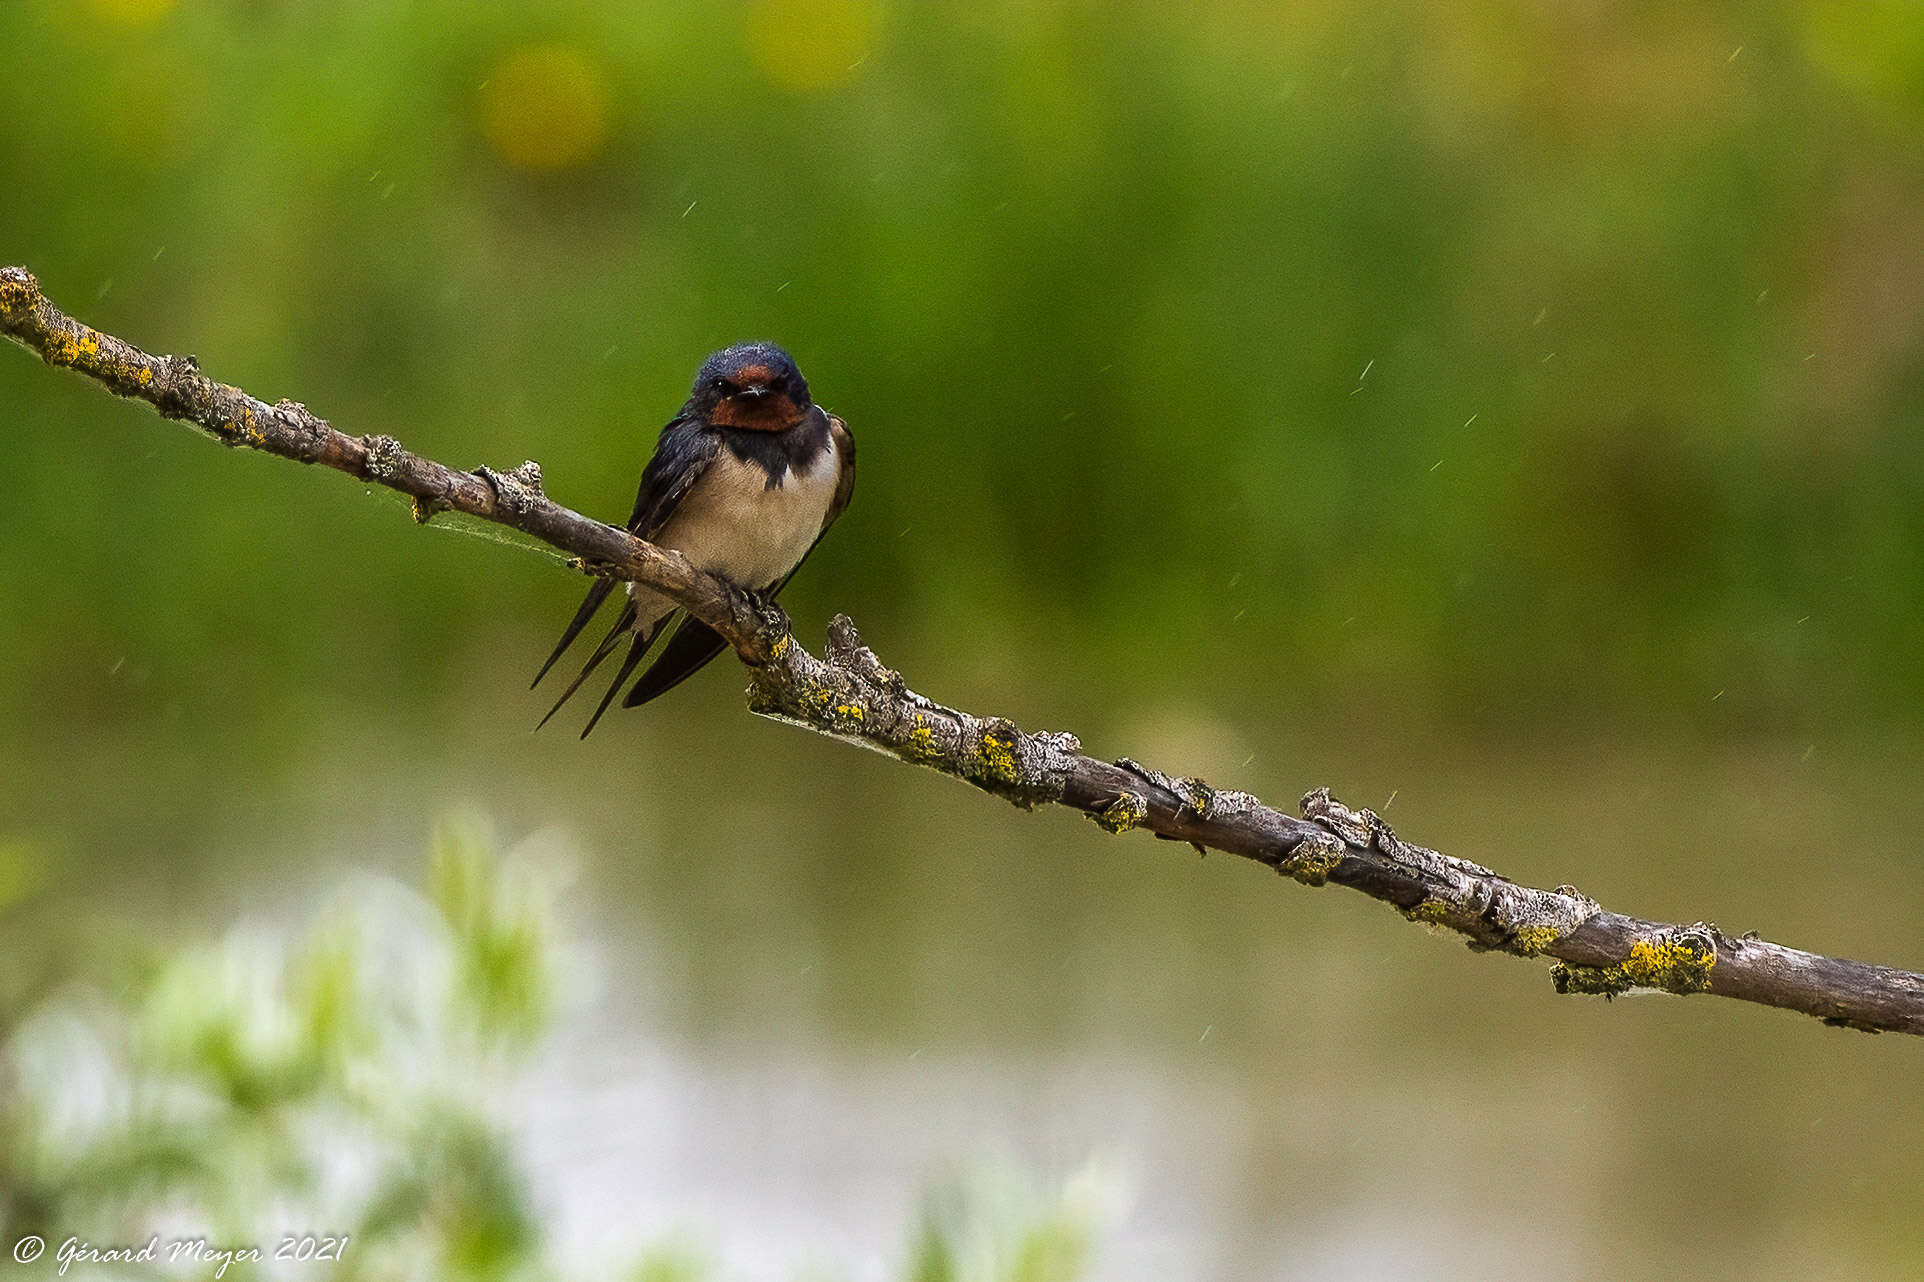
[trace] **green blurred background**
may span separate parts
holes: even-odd
[[[857,501],[785,598],[806,641],[839,609],[926,694],[1286,804],[1314,783],[1385,812],[1406,836],[1645,916],[1716,920],[1821,951],[1924,967],[1924,787],[1924,12],[1908,0],[1802,4],[875,4],[860,0],[651,5],[261,0],[17,0],[0,7],[0,247],[71,313],[154,351],[195,352],[211,375],[461,466],[539,460],[557,500],[614,519],[703,354],[745,337],[782,341],[862,444]],[[1556,1000],[1541,970],[1427,937],[1368,902],[1050,815],[1023,817],[950,782],[744,716],[730,664],[579,743],[525,687],[582,588],[553,556],[411,522],[397,498],[204,441],[11,349],[0,356],[8,483],[1,515],[0,1013],[17,1022],[79,985],[125,996],[109,954],[294,923],[361,869],[410,878],[437,816],[467,806],[556,865],[573,964],[526,1105],[501,1104],[555,1249],[691,1232],[730,1277],[874,1276],[943,1163],[1005,1163],[1047,1184],[1100,1161],[1125,1172],[1090,1277],[1477,1277],[1524,1267],[1879,1278],[1924,1273],[1921,1049],[1722,1002]]]

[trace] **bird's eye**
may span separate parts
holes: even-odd
[[[732,394],[733,389],[725,377],[716,377],[711,380],[711,389],[724,396]]]

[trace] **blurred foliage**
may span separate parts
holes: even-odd
[[[1093,1164],[1070,1180],[1058,1195],[1047,1194],[1016,1172],[983,1168],[963,1173],[932,1190],[925,1202],[908,1272],[909,1282],[1070,1282],[1084,1275],[1092,1257],[1096,1230],[1115,1213],[1117,1182],[1114,1175]]]
[[[9,1242],[29,1231],[56,1243],[74,1235],[101,1245],[203,1235],[215,1243],[253,1243],[292,1206],[302,1223],[351,1238],[334,1274],[347,1278],[535,1276],[540,1244],[524,1179],[504,1137],[489,1121],[483,1086],[510,1067],[503,1051],[528,1044],[546,1020],[538,1000],[556,960],[544,940],[549,909],[532,869],[501,859],[478,827],[446,826],[433,843],[434,897],[424,901],[396,885],[359,878],[317,922],[299,931],[239,928],[217,942],[155,952],[120,984],[74,980],[22,1016],[6,1041],[6,1150],[0,1158],[0,1205]],[[500,939],[532,941],[504,951]]]
[[[338,1261],[315,1266],[340,1279],[538,1279],[598,1275],[551,1257],[527,1175],[490,1103],[490,1090],[506,1088],[551,1021],[542,994],[562,961],[552,940],[553,909],[545,879],[524,861],[500,856],[484,825],[468,817],[444,824],[433,839],[426,898],[388,882],[356,877],[318,921],[298,929],[239,928],[218,941],[150,953],[130,984],[70,983],[0,1033],[0,1229],[8,1245],[32,1232],[54,1246],[75,1236],[100,1248],[203,1236],[216,1247],[261,1244],[263,1225],[299,1224],[349,1237]],[[1113,1215],[1114,1178],[1091,1166],[1054,1196],[1007,1170],[968,1170],[932,1190],[904,1271],[915,1282],[1070,1282],[1084,1274],[1096,1231]],[[636,1282],[695,1282],[715,1275],[702,1255],[671,1242],[639,1252],[625,1276]],[[198,1278],[208,1271],[196,1261],[164,1262],[141,1276]],[[227,1276],[289,1276],[288,1268],[240,1263]],[[116,1275],[81,1264],[72,1277]]]
[[[746,335],[780,338],[864,443],[859,502],[794,593],[806,618],[834,604],[885,630],[899,659],[962,655],[970,683],[1070,663],[1086,682],[1382,706],[1452,724],[1802,728],[1908,714],[1924,693],[1924,504],[1924,26],[1909,3],[1590,8],[1491,1],[1435,7],[1030,4],[902,9],[855,0],[649,6],[21,0],[0,10],[0,39],[16,51],[0,140],[0,242],[73,311],[151,347],[196,351],[218,375],[462,464],[539,457],[559,498],[613,517],[703,353]],[[574,585],[471,549],[439,556],[334,482],[159,440],[155,423],[13,356],[0,365],[15,480],[0,552],[22,605],[0,648],[30,679],[7,690],[13,725],[45,711],[36,692],[137,657],[72,700],[100,719],[134,714],[158,696],[142,683],[213,668],[236,707],[265,715],[331,701],[451,698],[450,648],[535,652]],[[273,593],[288,565],[306,565],[298,593]]]
[[[454,935],[458,961],[455,995],[470,1010],[473,1027],[484,1036],[528,1040],[539,1034],[546,1020],[548,973],[542,962],[548,951],[548,916],[539,887],[503,874],[492,857],[493,842],[484,825],[468,820],[445,822],[437,832],[431,852],[433,901]]]

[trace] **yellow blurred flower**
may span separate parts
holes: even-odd
[[[751,56],[758,71],[777,86],[794,91],[818,92],[836,88],[849,80],[875,47],[878,23],[877,6],[864,0],[756,0],[747,12],[747,33]]]
[[[564,45],[534,45],[514,50],[496,63],[480,91],[481,128],[489,144],[503,162],[523,170],[553,172],[577,168],[591,161],[605,145],[609,128],[610,94],[602,69],[579,49]]]

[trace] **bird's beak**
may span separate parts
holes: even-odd
[[[769,394],[769,389],[761,385],[751,385],[738,392],[737,396],[753,400],[761,398]]]

